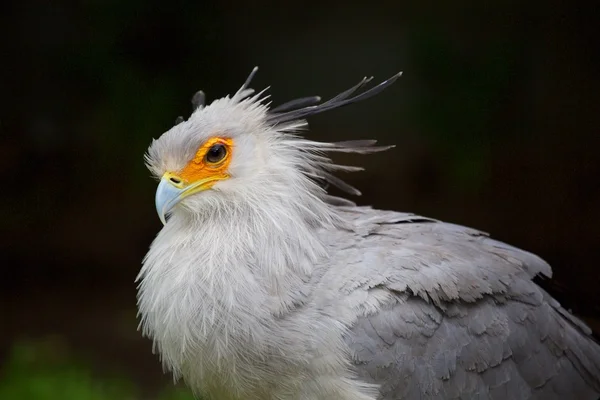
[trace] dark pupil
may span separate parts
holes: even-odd
[[[224,145],[220,144],[216,144],[211,147],[208,151],[206,155],[206,160],[211,163],[215,163],[220,161],[224,158],[226,154],[226,150]]]

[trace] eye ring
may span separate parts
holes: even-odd
[[[217,164],[224,160],[228,153],[227,148],[224,144],[220,143],[216,143],[209,148],[205,155],[205,159],[206,163],[211,164]]]

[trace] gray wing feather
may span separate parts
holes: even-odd
[[[596,400],[600,395],[600,347],[592,338],[585,324],[570,314],[530,279],[537,275],[551,276],[551,268],[537,256],[489,238],[486,233],[409,214],[378,211],[368,208],[348,208],[347,213],[355,222],[356,239],[351,243],[338,240],[337,246],[344,245],[342,267],[330,272],[338,275],[338,282],[347,282],[340,289],[358,314],[346,338],[351,351],[357,376],[369,382],[381,384],[381,400],[420,399],[533,399],[548,400],[569,399]]]

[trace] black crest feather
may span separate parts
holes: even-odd
[[[356,85],[325,102],[318,104],[320,100],[319,96],[306,97],[290,101],[270,110],[267,118],[268,122],[274,124],[301,119],[330,110],[348,105],[375,96],[394,83],[402,74],[402,71],[387,80],[374,87],[355,95],[354,94],[373,79],[365,77]]]

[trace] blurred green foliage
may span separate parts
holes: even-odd
[[[145,399],[160,400],[193,400],[194,398],[187,389],[179,387],[169,387],[153,396],[143,396],[141,390],[125,377],[101,377],[95,376],[91,369],[85,363],[73,358],[60,340],[51,339],[40,341],[23,341],[13,346],[10,356],[2,368],[2,378],[0,382],[0,399],[5,400],[137,400]]]

